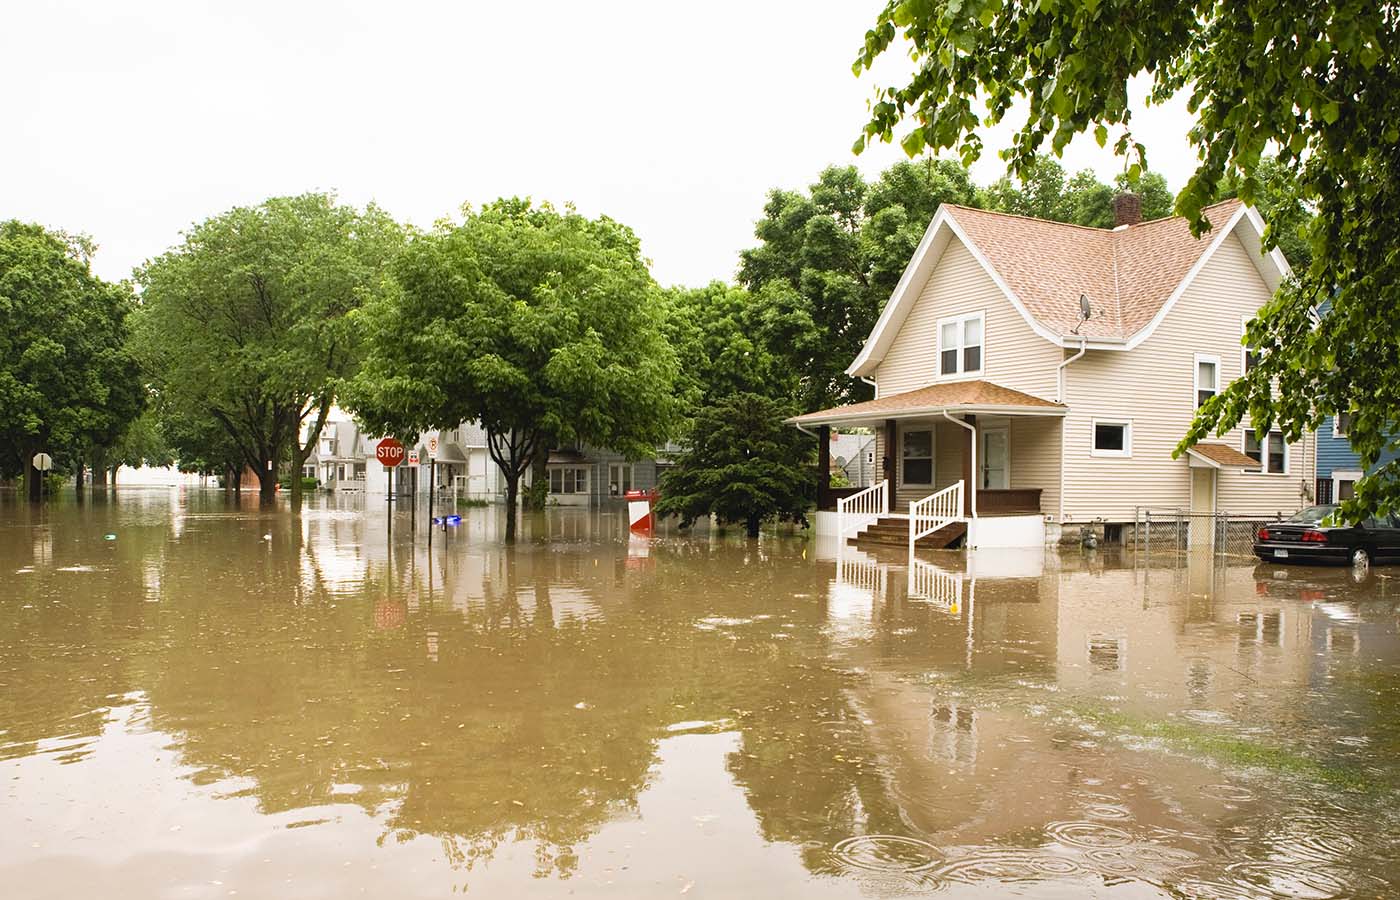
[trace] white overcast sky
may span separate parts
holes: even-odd
[[[190,222],[273,195],[330,189],[357,205],[373,199],[402,219],[424,227],[461,206],[512,194],[575,204],[587,215],[606,213],[636,229],[659,282],[695,285],[732,276],[771,187],[802,188],[827,164],[854,162],[871,175],[903,155],[883,145],[857,158],[851,154],[875,80],[854,77],[849,64],[884,0],[708,2],[485,3],[204,1],[43,2],[8,2],[0,20],[0,214],[93,235],[101,247],[94,264],[100,275],[116,280],[174,243]],[[1148,143],[1151,163],[1177,190],[1194,167],[1183,102],[1137,113],[1136,135]],[[1091,166],[1107,181],[1123,164],[1085,138],[1070,147],[1063,162],[1072,170]],[[1006,143],[1005,131],[987,136],[989,151],[973,172],[984,184],[1002,173],[993,151]]]

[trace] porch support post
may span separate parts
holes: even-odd
[[[894,493],[898,483],[898,449],[897,445],[898,437],[896,420],[887,419],[885,423],[884,457],[882,462],[884,479],[888,480],[889,501],[891,509],[895,509]]]
[[[818,509],[823,510],[834,508],[831,499],[830,445],[831,441],[829,425],[821,425],[818,430],[819,436],[817,499]]]

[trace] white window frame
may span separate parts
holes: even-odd
[[[936,363],[939,379],[955,379],[980,377],[987,369],[987,335],[984,309],[977,312],[941,318],[936,322]],[[964,342],[966,323],[977,319],[980,325],[981,336],[980,349],[980,367],[974,370],[964,369],[965,357],[964,353],[967,346]],[[943,368],[943,352],[951,348],[943,346],[943,330],[945,324],[956,323],[958,332],[957,361],[957,369],[952,372],[945,372]]]
[[[1332,503],[1338,503],[1342,502],[1340,495],[1340,486],[1343,481],[1350,481],[1353,485],[1353,491],[1356,483],[1360,481],[1364,473],[1359,470],[1334,470],[1331,476],[1332,486]]]
[[[936,430],[931,424],[927,426],[918,426],[900,427],[898,431],[899,444],[897,460],[898,486],[902,487],[906,485],[921,487],[932,487],[937,481],[937,455]],[[908,432],[925,432],[929,433],[930,454],[928,458],[930,462],[930,480],[926,482],[905,481],[904,476],[904,435]],[[914,457],[914,459],[923,459],[923,457]]]
[[[1202,405],[1199,394],[1203,388],[1199,383],[1200,367],[1201,363],[1210,363],[1214,365],[1215,377],[1215,384],[1212,389],[1214,397],[1221,393],[1221,383],[1223,379],[1220,358],[1211,354],[1195,353],[1193,359],[1193,385],[1192,410],[1197,409]]]
[[[1291,472],[1291,444],[1284,440],[1281,431],[1271,430],[1265,434],[1265,440],[1260,443],[1261,460],[1259,469],[1244,469],[1245,474],[1255,475],[1286,476]],[[1279,472],[1270,471],[1268,467],[1268,437],[1274,434],[1278,434],[1283,444],[1283,470]],[[1240,449],[1242,453],[1246,453],[1247,441],[1247,434],[1252,431],[1258,435],[1258,430],[1251,425],[1241,429]]]
[[[610,496],[622,497],[629,491],[636,490],[636,471],[635,464],[623,462],[608,463],[608,488]],[[614,480],[614,474],[620,476],[626,471],[626,487],[621,486],[623,479],[620,477]]]
[[[1091,422],[1090,441],[1090,456],[1104,458],[1132,458],[1132,418],[1092,418]],[[1101,450],[1095,446],[1097,426],[1101,425],[1116,425],[1124,427],[1124,447],[1123,451]]]
[[[549,493],[558,496],[576,496],[588,494],[591,480],[590,467],[574,465],[558,465],[549,468]],[[575,489],[571,491],[563,489],[566,470],[573,475]],[[577,489],[578,472],[584,472],[584,490],[581,491]],[[554,491],[554,476],[555,472],[559,473],[560,491]]]

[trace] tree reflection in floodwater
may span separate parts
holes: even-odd
[[[83,847],[126,842],[135,856],[176,852],[256,891],[255,856],[320,885],[324,895],[393,882],[398,896],[436,895],[446,886],[480,892],[852,896],[1013,882],[1025,895],[1108,894],[1131,885],[1138,896],[1367,896],[1400,889],[1396,792],[1400,725],[1399,579],[1192,559],[1135,559],[1132,554],[934,553],[877,557],[792,536],[680,535],[628,538],[620,511],[555,510],[525,520],[516,546],[499,543],[497,510],[473,510],[457,531],[410,534],[404,511],[389,530],[373,499],[327,497],[298,519],[200,493],[134,493],[43,512],[0,506],[0,774],[10,786],[0,816],[0,876],[41,896],[101,887],[105,895],[138,896],[148,885],[130,866]],[[78,797],[54,787],[86,769],[157,786],[160,808],[186,812],[223,836],[209,844],[145,823],[135,802],[105,803],[96,784]],[[359,846],[377,874],[335,872],[306,847]]]

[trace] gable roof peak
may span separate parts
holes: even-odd
[[[1192,236],[1187,219],[1175,216],[1158,218],[1117,230],[1072,224],[948,203],[940,206],[860,354],[847,370],[850,375],[870,375],[883,357],[930,274],[953,239],[962,242],[1035,333],[1058,346],[1078,346],[1082,340],[1108,348],[1129,349],[1148,337],[1218,246],[1237,229],[1260,276],[1272,291],[1289,273],[1287,262],[1277,250],[1264,253],[1262,243],[1263,223],[1257,212],[1233,197],[1200,210],[1212,228],[1200,237]],[[1079,298],[1085,294],[1101,315],[1082,321]]]

